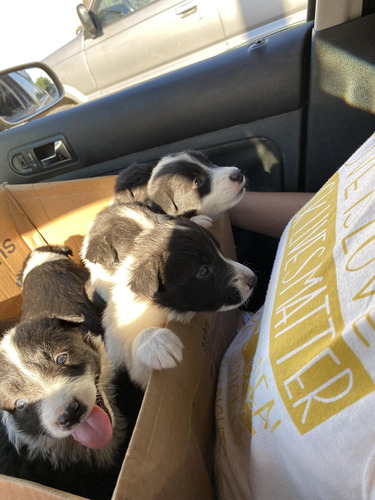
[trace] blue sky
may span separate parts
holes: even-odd
[[[0,40],[0,70],[19,64],[40,60],[75,37],[75,31],[80,22],[76,12],[76,7],[81,0],[8,0],[0,2],[0,17],[1,21]]]

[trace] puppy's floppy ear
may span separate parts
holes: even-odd
[[[89,242],[87,247],[86,252],[84,257],[89,261],[95,263],[99,263],[110,267],[119,261],[118,254],[116,248],[112,244],[106,237],[94,236]]]
[[[151,196],[149,190],[149,196],[152,204],[151,206],[155,207],[167,214],[173,216],[177,215],[179,211],[178,212],[178,207],[174,199],[174,192],[167,187],[163,187],[161,185],[159,190],[153,189]]]
[[[57,316],[54,316],[43,318],[39,321],[44,322],[45,329],[51,328],[52,329],[60,328],[64,330],[64,331],[73,329],[77,329],[81,335],[85,335],[89,333],[92,335],[97,335],[98,327],[91,330],[90,326],[85,323],[85,319],[84,315],[78,315],[76,316],[72,315],[66,316],[61,315]]]
[[[179,208],[176,203],[175,200],[177,189],[175,185],[175,179],[170,175],[160,175],[150,180],[148,184],[148,194],[150,202],[160,210],[169,215],[174,216],[179,213]]]
[[[141,262],[140,262],[133,268],[129,282],[130,289],[135,294],[150,300],[156,298],[162,282],[159,269],[160,269],[160,262],[158,256],[148,256],[149,258],[145,259]]]
[[[83,315],[79,315],[75,316],[71,315],[72,316],[61,316],[57,317],[57,316],[50,318],[56,322],[56,327],[62,328],[64,330],[77,329],[81,334],[85,335],[90,332],[90,334],[94,333],[95,329],[91,331],[90,327],[85,323],[85,319]]]
[[[120,172],[117,178],[114,188],[114,200],[117,202],[131,202],[135,201],[146,202],[148,197],[147,188],[147,184],[155,164],[154,163],[140,164],[135,163],[130,165]]]
[[[147,163],[143,164],[133,163],[121,171],[118,176],[115,183],[114,189],[115,193],[120,192],[124,190],[129,190],[130,192],[133,188],[140,187],[147,187],[148,180],[151,176],[152,171],[156,163]]]
[[[84,322],[84,318],[85,319],[83,314],[79,314],[81,315],[57,315],[59,316],[54,315],[49,318],[54,319],[63,326],[67,324],[70,326],[75,326],[79,325]]]

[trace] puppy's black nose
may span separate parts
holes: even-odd
[[[235,182],[242,183],[244,178],[242,171],[240,169],[236,169],[229,177],[231,181]]]
[[[80,419],[87,409],[85,405],[82,404],[75,400],[69,404],[65,409],[64,413],[63,413],[57,418],[57,422],[60,427],[65,430],[69,430],[72,426],[80,422]]]

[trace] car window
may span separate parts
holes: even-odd
[[[122,0],[118,1],[114,0],[99,0],[96,4],[93,10],[97,16],[100,21],[102,27],[107,26],[126,16],[131,13],[136,11],[145,6],[155,1],[156,0]]]
[[[245,44],[250,44],[263,39],[269,35],[306,21],[307,0],[268,0],[264,3],[257,0],[203,0],[199,2],[192,0],[83,0],[83,4],[73,7],[82,25],[77,29],[77,20],[69,22],[72,38],[41,59],[58,77],[63,87],[64,98],[59,101],[55,111],[62,110],[106,96],[212,57]]]

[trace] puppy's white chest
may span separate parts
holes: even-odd
[[[119,368],[124,365],[130,370],[133,364],[133,355],[132,357],[133,344],[138,335],[144,330],[150,327],[161,327],[165,326],[167,320],[165,312],[161,309],[147,301],[141,300],[135,296],[127,286],[115,286],[112,291],[111,296],[103,316],[103,322],[106,333],[106,345],[109,357],[116,368]]]

